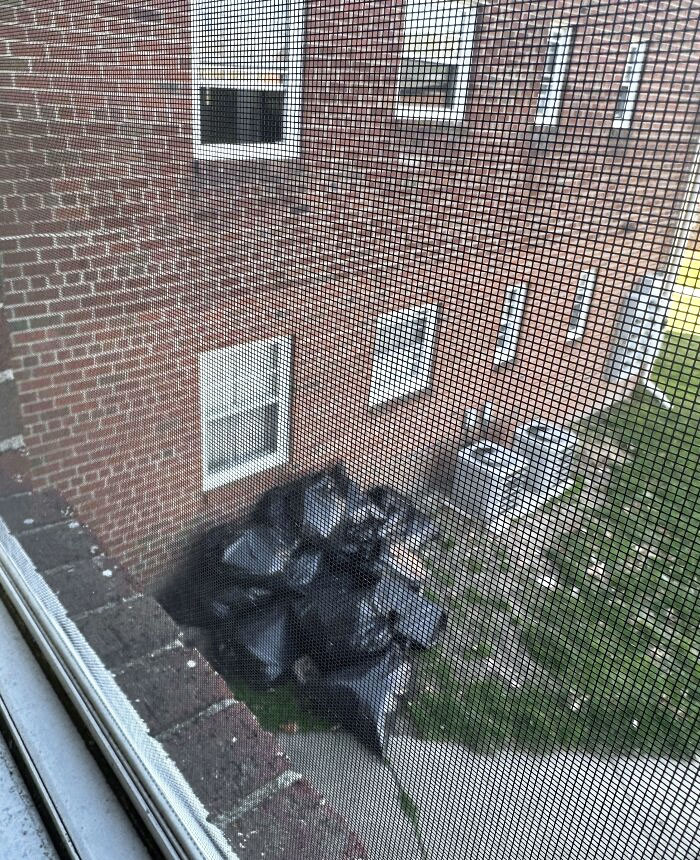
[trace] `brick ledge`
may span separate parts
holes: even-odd
[[[366,849],[345,821],[291,765],[272,734],[262,729],[247,705],[234,699],[226,683],[196,648],[187,647],[175,622],[153,598],[133,590],[123,569],[102,554],[92,533],[74,520],[56,493],[31,491],[25,458],[15,452],[0,453],[0,516],[94,651],[99,656],[154,737],[166,751],[208,813],[208,821],[223,831],[232,850],[242,860],[366,860]],[[164,697],[164,689],[174,693]]]

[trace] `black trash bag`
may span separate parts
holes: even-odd
[[[351,524],[373,523],[384,518],[380,510],[347,474],[343,465],[340,463],[329,469],[324,470],[311,477],[301,491],[301,506],[299,512],[299,527],[302,536],[309,540],[328,540],[339,530]]]
[[[375,521],[370,520],[362,523],[348,523],[326,544],[325,564],[327,569],[339,575],[344,574],[350,577],[357,587],[375,583],[382,574],[381,561],[387,550],[386,543],[379,534],[379,524]]]
[[[407,693],[411,679],[411,667],[398,648],[393,647],[379,657],[367,662],[323,674],[309,680],[306,688],[311,699],[321,712],[338,722],[380,756],[384,755],[388,738],[387,718],[397,710],[399,699]]]
[[[300,651],[308,654],[323,668],[339,667],[375,656],[388,648],[392,639],[392,633],[388,618],[379,611],[368,591],[354,588],[347,578],[326,573],[301,597],[291,605],[296,624]]]
[[[233,584],[254,584],[272,587],[282,587],[282,574],[295,548],[295,544],[291,542],[282,530],[268,526],[252,525],[241,531],[237,536],[224,550],[221,557],[221,570]]]
[[[287,588],[296,594],[303,594],[306,590],[319,576],[323,568],[323,553],[318,550],[304,550],[294,554],[286,566],[283,573],[283,580]]]
[[[264,494],[252,510],[250,517],[251,522],[273,526],[299,539],[311,542],[324,542],[340,525],[348,521],[359,522],[372,518],[382,518],[381,512],[355,482],[349,478],[342,463],[276,487]]]
[[[253,524],[270,526],[280,530],[288,541],[295,541],[298,536],[298,526],[295,515],[293,500],[299,492],[300,481],[295,481],[281,486],[272,488],[261,497],[251,512],[248,519]]]
[[[257,586],[242,587],[234,585],[216,593],[211,602],[211,614],[218,621],[224,621],[262,608],[270,604],[274,599],[275,595],[273,591],[268,588]]]
[[[214,620],[211,613],[211,602],[217,591],[221,590],[227,578],[222,576],[220,561],[223,550],[239,534],[240,528],[234,524],[225,524],[208,529],[194,538],[181,564],[167,582],[158,595],[158,599],[175,620],[186,626],[210,627]]]
[[[215,629],[215,640],[219,660],[226,664],[226,669],[232,671],[256,688],[267,688],[290,677],[297,654],[295,647],[289,608],[285,602],[277,602],[266,608],[220,625]]]
[[[382,577],[371,591],[371,597],[382,615],[389,618],[395,638],[411,647],[425,649],[434,644],[447,625],[447,610],[417,593],[402,579],[388,575]]]
[[[418,510],[415,504],[410,498],[387,486],[378,486],[369,490],[367,494],[370,499],[382,513],[384,520],[381,530],[381,536],[388,541],[403,541],[409,549],[418,550],[431,541],[438,539],[440,535],[439,529],[431,522],[430,518]]]
[[[400,581],[411,590],[417,593],[422,593],[423,588],[426,577],[426,570],[420,558],[412,553],[404,552],[399,553],[395,551],[401,544],[390,544],[388,548],[374,564],[374,575],[373,582],[377,582],[383,577],[392,577]]]

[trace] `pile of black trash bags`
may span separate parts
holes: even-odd
[[[439,536],[437,530],[407,497],[384,485],[364,492],[350,479],[341,464],[277,487],[261,497],[245,521],[217,527],[204,534],[196,551],[200,571],[190,571],[190,582],[201,583],[199,622],[209,628],[218,665],[261,689],[295,678],[304,687],[313,705],[334,722],[340,723],[381,755],[385,747],[388,716],[395,712],[399,698],[407,693],[411,676],[410,652],[431,646],[447,623],[447,611],[422,595],[423,566],[415,552]]]

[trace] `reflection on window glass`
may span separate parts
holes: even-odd
[[[469,67],[473,11],[471,4],[454,0],[414,0],[405,4],[401,59],[398,77],[398,109],[416,109],[416,116],[423,112],[428,116],[432,110],[437,117],[440,112],[463,112]]]
[[[628,128],[631,123],[636,103],[639,86],[641,79],[646,51],[646,42],[638,42],[630,44],[626,63],[615,106],[613,128]]]
[[[372,370],[370,404],[377,404],[398,398],[425,389],[429,383],[434,335],[437,317],[437,306],[427,306],[422,308],[412,308],[382,316],[377,320]]]
[[[200,393],[202,417],[202,437],[205,489],[212,488],[281,463],[286,459],[288,431],[288,395],[290,384],[290,344],[287,338],[255,342],[241,346],[219,349],[200,355]]]
[[[542,125],[554,125],[558,123],[573,39],[573,27],[566,25],[558,25],[551,28],[549,33],[546,56],[541,81],[535,119],[536,123]]]

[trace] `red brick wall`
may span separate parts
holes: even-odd
[[[156,0],[138,5],[25,0],[1,8],[0,107],[4,303],[34,480],[65,493],[106,544],[143,576],[168,561],[176,538],[190,526],[220,518],[285,473],[343,457],[363,480],[384,477],[422,451],[439,458],[458,444],[463,409],[492,401],[507,421],[538,415],[565,417],[590,407],[607,392],[600,376],[620,295],[641,275],[662,265],[669,251],[689,163],[697,103],[696,2],[493,2],[482,6],[466,121],[451,127],[395,120],[393,106],[401,6],[399,2],[308,3],[302,157],[292,162],[192,162],[187,5]],[[292,334],[295,338],[292,460],[289,467],[203,494],[201,487],[196,365],[198,351],[274,334]],[[431,392],[373,410],[367,406],[374,317],[394,308],[434,302],[442,306],[435,372]],[[545,142],[532,122],[549,27],[554,18],[568,18],[577,28],[559,132]],[[650,39],[632,132],[622,139],[610,136],[613,107],[629,41],[633,36]],[[531,287],[516,363],[502,369],[491,365],[504,290],[520,280]],[[598,287],[584,341],[566,345],[565,333],[579,271],[597,265]]]

